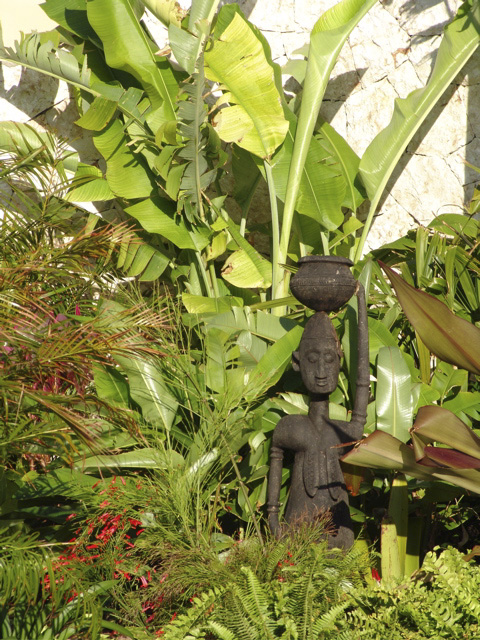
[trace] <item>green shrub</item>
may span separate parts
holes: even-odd
[[[475,563],[465,561],[464,557],[455,549],[449,548],[439,553],[431,552],[426,555],[422,568],[409,582],[396,585],[380,582],[366,588],[351,593],[355,606],[349,609],[341,627],[344,633],[339,636],[343,640],[358,640],[362,638],[399,640],[436,639],[442,638],[472,640],[480,637],[480,570]]]

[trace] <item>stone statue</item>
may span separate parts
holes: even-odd
[[[307,322],[298,350],[293,355],[293,368],[300,373],[305,386],[310,395],[308,416],[292,415],[282,417],[274,431],[272,444],[268,490],[268,517],[271,530],[278,538],[281,534],[279,519],[279,499],[284,451],[291,450],[295,453],[290,490],[284,519],[290,526],[302,521],[313,522],[320,515],[329,511],[333,532],[328,539],[329,547],[351,548],[354,538],[345,483],[339,460],[353,442],[361,438],[365,423],[369,391],[368,334],[364,289],[361,284],[355,281],[348,268],[352,263],[343,258],[310,256],[301,260],[324,272],[326,266],[337,271],[330,283],[323,273],[327,291],[318,286],[318,274],[309,274],[310,283],[302,282],[309,296],[307,305],[318,310]],[[353,292],[358,298],[358,363],[354,407],[350,422],[329,419],[329,396],[337,387],[342,353],[339,341],[332,323],[324,309],[326,304],[332,310],[346,303]],[[347,269],[348,288],[341,297],[343,302],[329,300],[325,303],[329,288],[336,287],[339,273],[344,276]],[[291,284],[293,294],[304,303],[307,297],[295,281],[296,275]],[[312,300],[312,286],[316,288]]]

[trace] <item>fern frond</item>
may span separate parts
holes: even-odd
[[[347,602],[340,603],[330,608],[328,612],[324,614],[315,620],[312,626],[312,639],[318,637],[326,631],[332,631],[336,629],[335,624],[340,617],[350,605],[350,602],[346,601]]]
[[[248,567],[242,567],[241,570],[244,574],[246,578],[245,590],[237,585],[235,587],[235,592],[237,597],[241,601],[245,614],[263,635],[261,637],[267,640],[274,637],[273,633],[277,626],[276,622],[272,618],[270,614],[270,604],[265,585],[262,585],[251,569]]]
[[[202,630],[203,625],[207,622],[209,612],[215,608],[216,604],[224,593],[225,589],[213,588],[207,592],[193,598],[193,606],[186,611],[178,616],[164,628],[166,638],[170,640],[185,640],[189,637],[200,638],[204,637]]]
[[[209,621],[208,626],[216,635],[219,640],[238,640],[234,633],[230,631],[225,627],[217,622],[213,621]]]

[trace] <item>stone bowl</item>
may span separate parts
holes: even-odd
[[[336,311],[346,304],[356,291],[357,282],[349,269],[353,264],[349,259],[335,256],[305,256],[298,261],[299,269],[290,282],[291,291],[295,297],[306,306],[316,311]]]

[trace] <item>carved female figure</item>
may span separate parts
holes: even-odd
[[[284,518],[289,525],[303,520],[313,522],[318,515],[329,511],[335,533],[329,537],[329,546],[347,548],[353,544],[354,539],[348,504],[348,497],[339,458],[347,451],[348,445],[361,437],[366,418],[369,382],[368,355],[368,338],[364,288],[359,283],[356,294],[358,301],[358,367],[355,402],[350,422],[333,420],[329,416],[329,394],[336,389],[340,368],[341,348],[333,325],[325,311],[318,312],[308,320],[297,352],[293,353],[293,369],[299,371],[310,397],[308,416],[284,416],[274,430],[271,453],[268,494],[268,509],[270,529],[278,537],[281,532],[278,516],[279,507],[278,503],[281,481],[284,450],[291,450],[295,452],[289,497]]]

